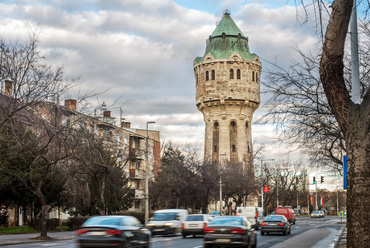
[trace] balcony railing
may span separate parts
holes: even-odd
[[[131,189],[132,193],[132,195],[133,195],[135,199],[144,199],[144,194],[145,190],[139,189]]]
[[[136,169],[130,169],[129,171],[129,175],[131,179],[145,179],[145,172],[144,170]]]

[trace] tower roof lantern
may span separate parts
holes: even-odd
[[[230,16],[230,12],[227,10],[226,10],[223,17],[212,34],[211,37],[222,36],[224,32],[227,37],[229,35],[238,36],[239,34],[244,37],[244,35],[238,27]]]

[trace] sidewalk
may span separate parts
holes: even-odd
[[[336,246],[336,248],[346,248],[347,246],[347,229],[348,228],[344,227],[340,237]]]
[[[53,241],[51,240],[44,240],[46,241],[40,240],[35,240],[31,238],[35,238],[39,236],[39,233],[33,233],[31,234],[24,234],[4,235],[0,235],[0,246],[14,245],[17,244],[35,243],[49,241]],[[48,236],[56,240],[70,240],[75,238],[75,232],[48,232]]]

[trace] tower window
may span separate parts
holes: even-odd
[[[236,152],[236,146],[234,145],[232,145],[232,152]]]
[[[234,79],[234,73],[233,69],[230,69],[230,79]]]
[[[217,153],[217,145],[215,145],[214,148],[214,152]]]
[[[212,80],[215,80],[215,70],[212,70]]]
[[[209,81],[209,71],[206,71],[206,81]]]
[[[229,124],[232,126],[236,126],[236,122],[234,121],[233,121]]]
[[[255,81],[255,74],[253,70],[252,75],[252,81]]]
[[[249,123],[247,121],[246,123],[246,127],[248,128],[249,127]]]
[[[214,126],[216,129],[219,125],[219,123],[217,122],[216,123],[215,121]]]
[[[241,72],[239,68],[237,71],[237,79],[241,79]]]
[[[258,73],[256,73],[256,82],[260,81],[259,80],[258,77]]]

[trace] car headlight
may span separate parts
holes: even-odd
[[[165,226],[171,226],[175,223],[170,222],[169,223],[165,223]]]
[[[154,226],[154,224],[152,223],[147,223],[148,228],[150,226]]]

